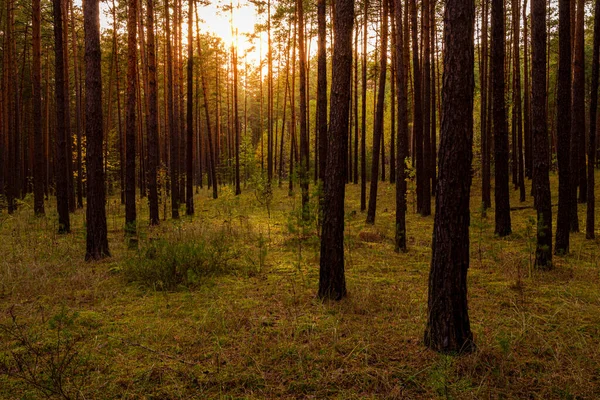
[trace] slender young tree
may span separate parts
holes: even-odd
[[[361,176],[361,184],[360,207],[361,211],[366,210],[366,116],[367,94],[367,45],[368,31],[367,27],[368,15],[368,10],[369,0],[364,0],[363,23],[362,54],[362,66],[361,85],[362,89],[361,98]]]
[[[585,67],[585,5],[585,0],[574,0],[577,4],[575,19],[575,24],[573,64],[573,108],[572,115],[573,123],[571,132],[572,136],[577,136],[577,149],[575,153],[578,156],[570,161],[576,163],[577,180],[579,188],[579,192],[578,203],[586,203],[587,195],[586,147],[585,130],[586,132],[585,109]]]
[[[307,86],[306,67],[305,34],[304,9],[303,0],[296,0],[296,6],[298,25],[298,41],[299,63],[299,85],[300,107],[300,162],[299,175],[302,194],[302,215],[304,220],[308,220],[309,216],[308,204],[309,200],[309,148],[307,118],[307,99],[306,92]]]
[[[423,0],[421,4],[422,6],[422,32],[423,52],[422,57],[423,61],[422,74],[423,89],[422,108],[423,112],[422,116],[423,126],[423,170],[422,203],[421,216],[427,216],[431,215],[431,129],[431,53],[431,39],[430,32],[431,28],[430,13],[430,0]]]
[[[522,108],[521,85],[521,70],[520,47],[520,14],[519,10],[520,4],[519,0],[512,0],[512,14],[513,36],[513,77],[514,81],[513,92],[513,112],[515,124],[514,128],[517,132],[516,136],[517,142],[517,162],[518,166],[513,166],[513,168],[518,168],[518,184],[520,197],[520,201],[524,203],[526,195],[524,177],[523,142],[523,129]]]
[[[511,225],[509,191],[509,179],[508,160],[509,156],[506,117],[504,69],[505,59],[505,49],[504,0],[492,0],[491,26],[492,34],[492,50],[491,65],[493,100],[492,108],[493,112],[495,167],[495,233],[501,237],[511,234]]]
[[[429,277],[428,318],[425,334],[425,345],[433,350],[446,353],[455,352],[462,353],[474,350],[473,337],[470,328],[467,300],[467,273],[469,265],[469,229],[471,173],[473,129],[474,49],[474,0],[447,0],[444,19],[444,41],[445,45],[441,116],[442,120],[439,153],[439,165],[433,239],[431,268]]]
[[[76,110],[76,117],[77,155],[76,204],[77,208],[83,208],[83,147],[82,143],[83,135],[82,133],[83,129],[83,105],[82,92],[83,80],[81,72],[77,39],[77,31],[75,28],[75,13],[73,0],[70,0],[70,13],[72,30],[71,28],[73,55],[74,75],[76,102],[75,100]]]
[[[352,35],[354,19],[354,0],[336,0],[333,22],[334,28],[332,70],[336,71],[332,77],[332,85],[330,99],[330,120],[328,150],[324,186],[324,207],[320,254],[320,277],[318,294],[320,298],[338,300],[346,296],[346,288],[344,270],[344,219],[345,177],[350,100],[351,93],[347,89],[351,86],[352,64]]]
[[[592,71],[590,113],[590,121],[588,145],[588,163],[587,167],[588,181],[586,227],[586,239],[595,239],[595,184],[594,169],[596,162],[596,140],[598,95],[600,58],[600,2],[595,0],[594,21],[594,33],[593,50]]]
[[[85,93],[86,106],[85,121],[85,126],[87,142],[86,151],[87,173],[87,200],[86,219],[87,223],[86,250],[86,260],[96,260],[110,256],[107,237],[107,229],[105,203],[105,194],[102,145],[103,137],[102,93],[99,6],[99,0],[86,0],[83,5],[84,13],[85,47],[85,64],[86,68]]]
[[[489,0],[485,0],[481,1],[482,9],[481,33],[480,46],[480,87],[481,99],[480,104],[481,138],[481,162],[482,206],[484,211],[491,207],[491,189],[490,158],[489,131],[488,126],[489,111],[488,103],[489,99],[488,80],[489,73],[488,36],[488,28]]]
[[[65,104],[66,102],[64,76],[64,66],[63,25],[63,16],[61,4],[61,0],[53,0],[54,39],[55,47],[55,92],[56,126],[56,158],[55,163],[57,207],[59,222],[58,233],[70,233],[69,202],[68,189],[69,191],[67,160],[68,156],[67,139]]]
[[[373,130],[373,146],[371,172],[371,177],[368,208],[366,223],[374,224],[375,220],[378,185],[378,175],[380,147],[383,146],[382,139],[382,135],[384,123],[383,119],[384,115],[385,90],[387,70],[388,26],[388,0],[381,0],[383,8],[383,18],[381,26],[381,36],[380,67],[378,87],[376,111]]]
[[[404,52],[404,45],[402,11],[402,5],[401,0],[394,0],[395,36],[395,51],[396,93],[391,95],[397,95],[397,128],[398,126],[397,138],[396,191],[396,215],[395,252],[406,251],[406,170],[405,161],[408,156],[408,112],[407,83]]]
[[[128,46],[127,55],[127,89],[126,112],[126,130],[125,135],[126,141],[125,206],[125,230],[127,234],[134,235],[136,232],[136,200],[135,196],[136,184],[136,128],[137,120],[136,111],[137,77],[137,0],[128,0],[127,17]]]
[[[423,125],[422,102],[422,93],[421,80],[422,74],[419,59],[419,44],[417,20],[417,11],[416,0],[410,0],[411,25],[412,41],[413,86],[413,140],[415,148],[416,179],[417,183],[417,212],[423,215],[423,211],[424,180],[427,179],[423,162]]]
[[[326,0],[317,0],[318,37],[318,67],[317,90],[317,133],[319,140],[318,146],[319,150],[319,178],[323,183],[325,174],[327,151],[327,77],[326,38]]]
[[[577,186],[579,186],[579,202],[585,202],[585,182],[582,178],[582,158],[585,165],[585,151],[581,152],[585,145],[585,76],[584,53],[584,0],[574,0],[573,3],[576,3],[576,10],[574,30],[574,36],[572,82],[572,101],[571,124],[571,205],[571,231],[575,232],[579,232],[579,224],[577,212]]]
[[[170,164],[171,204],[172,218],[179,219],[179,180],[178,173],[179,161],[178,152],[179,148],[178,131],[175,122],[176,114],[175,106],[176,100],[174,92],[173,55],[171,42],[170,15],[169,1],[165,0],[165,18],[166,40],[167,88],[167,124],[167,131],[169,136]]]
[[[548,136],[546,115],[546,51],[547,41],[546,24],[546,0],[532,0],[532,128],[533,150],[533,173],[535,200],[535,205],[537,213],[537,240],[535,266],[541,269],[550,268],[552,264],[552,217],[549,172]]]
[[[570,131],[571,117],[571,53],[570,0],[559,0],[559,60],[557,86],[557,154],[559,183],[558,192],[558,207],[555,246],[555,254],[560,255],[567,254],[569,250],[570,215],[571,207],[570,145],[571,137]]]
[[[159,160],[158,110],[157,81],[154,24],[154,0],[147,0],[147,33],[148,37],[147,41],[148,61],[148,103],[147,126],[148,143],[147,154],[147,169],[149,212],[150,225],[159,225],[159,218],[158,189],[157,184],[157,171]]]
[[[33,163],[34,171],[34,213],[37,215],[45,215],[44,204],[44,158],[42,128],[42,106],[41,83],[41,9],[40,0],[32,0],[33,30],[32,36],[33,52],[32,72],[33,82],[33,124],[34,150],[35,158]],[[0,146],[4,147],[4,143],[0,142]],[[0,168],[5,168],[1,163]]]
[[[187,77],[187,105],[186,126],[187,130],[186,151],[186,215],[194,215],[193,183],[194,181],[194,140],[193,117],[193,20],[194,0],[188,0],[188,34],[187,38],[188,44]],[[237,167],[238,177],[237,175],[239,185],[239,162]]]

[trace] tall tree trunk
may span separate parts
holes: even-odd
[[[238,84],[238,80],[237,49],[232,47],[233,80],[233,115],[234,121],[233,126],[234,130],[235,154],[235,194],[237,195],[241,194],[240,179],[240,161],[239,157],[240,147],[240,130],[239,119]]]
[[[358,46],[359,42],[359,26],[358,22],[355,26],[354,49],[354,56],[353,60],[354,64],[354,123],[355,130],[354,143],[354,157],[355,163],[353,180],[354,184],[358,184],[359,180],[359,130],[360,132],[359,123],[359,116],[358,112],[359,96],[358,98],[359,88],[358,80],[359,72]]]
[[[148,171],[147,169],[149,212],[149,217],[150,225],[158,225],[160,220],[159,215],[158,192],[157,183],[157,170],[159,163],[159,144],[158,121],[157,122],[158,112],[157,82],[155,43],[154,24],[154,0],[147,0],[147,25],[148,44],[147,48],[148,54],[148,102],[147,129],[148,141],[147,158]]]
[[[576,14],[576,18],[572,13],[571,17],[575,19],[575,26],[571,27],[571,32],[575,34],[572,38],[573,45],[572,70],[571,126],[570,167],[571,184],[570,191],[571,195],[570,202],[571,232],[579,232],[579,227],[577,199],[577,186],[580,185],[580,142],[583,137],[583,133],[585,129],[585,117],[584,98],[585,94],[584,83],[584,67],[583,63],[584,59],[583,36],[583,6],[584,2],[581,0],[572,1],[571,7],[574,7],[572,3],[577,3]],[[581,27],[579,20],[581,16]],[[581,13],[578,11],[581,7]]]
[[[596,0],[594,15],[594,34],[593,49],[592,72],[591,91],[590,114],[589,140],[588,147],[588,162],[587,167],[588,179],[586,230],[586,239],[595,239],[595,184],[594,169],[596,161],[596,141],[598,93],[599,79],[600,37],[600,2]]]
[[[433,47],[431,57],[431,142],[430,170],[431,186],[431,196],[435,197],[435,190],[437,182],[436,174],[437,160],[437,128],[438,124],[437,115],[437,109],[438,104],[437,99],[437,86],[436,81],[437,75],[436,71],[437,65],[436,57],[438,52],[437,48],[436,7],[436,0],[430,0],[431,14],[431,42]]]
[[[549,177],[549,165],[546,96],[546,42],[547,38],[546,27],[546,0],[532,0],[532,128],[533,150],[533,173],[535,200],[535,204],[537,212],[537,241],[535,266],[541,269],[550,268],[552,264],[552,216]]]
[[[194,148],[193,110],[193,18],[194,0],[188,0],[188,32],[187,39],[188,49],[187,72],[187,118],[186,165],[186,215],[194,215],[194,193],[193,189],[194,177],[194,156],[193,152]],[[238,176],[238,185],[239,183],[239,174]]]
[[[127,234],[135,235],[136,231],[136,201],[135,197],[136,181],[136,126],[137,122],[136,109],[137,76],[136,72],[137,62],[137,0],[128,0],[127,17],[128,47],[127,54],[127,89],[126,112],[126,130],[125,134],[126,140],[125,206],[125,230]]]
[[[422,18],[423,66],[422,70],[423,88],[423,97],[422,101],[423,111],[422,117],[423,129],[422,138],[423,136],[423,175],[422,198],[422,203],[421,216],[427,216],[431,215],[431,175],[430,171],[431,165],[431,87],[431,64],[430,7],[430,0],[422,0]]]
[[[402,15],[402,5],[401,0],[394,0],[394,16],[396,28],[395,33],[395,63],[396,93],[392,93],[392,96],[396,95],[398,108],[397,117],[398,126],[397,141],[397,155],[398,159],[396,177],[396,211],[395,252],[406,251],[406,173],[405,161],[408,156],[408,113],[407,82],[404,52],[405,54],[403,34],[404,35]]]
[[[473,128],[474,50],[474,0],[447,0],[444,21],[444,74],[442,90],[442,118],[439,154],[439,169],[433,239],[431,268],[429,277],[428,320],[425,335],[425,346],[439,352],[469,352],[474,350],[473,337],[470,328],[467,301],[467,273],[469,265],[469,229],[471,173]]]
[[[384,123],[383,119],[384,115],[385,87],[386,82],[387,62],[388,21],[388,0],[381,0],[383,8],[383,19],[381,29],[380,69],[378,87],[376,111],[375,115],[373,133],[373,144],[370,187],[368,209],[366,222],[373,225],[375,221],[378,185],[379,149],[383,146],[382,135]]]
[[[304,15],[303,0],[296,0],[298,24],[298,41],[299,63],[299,84],[300,106],[300,162],[299,175],[302,194],[302,216],[304,220],[308,220],[310,216],[309,211],[309,146],[307,126],[307,102],[306,91],[307,87],[306,70],[306,63]]]
[[[33,54],[33,69],[32,73],[33,81],[33,126],[34,148],[35,157],[34,164],[34,213],[37,215],[44,215],[44,179],[43,175],[44,169],[44,158],[42,128],[42,109],[41,86],[41,9],[40,0],[32,0],[33,30],[32,36]],[[0,142],[0,146],[4,148],[4,143]],[[4,165],[0,164],[0,168],[4,168]]]
[[[361,104],[362,108],[361,119],[361,193],[360,208],[362,212],[366,209],[366,119],[367,85],[367,54],[368,24],[367,26],[368,18],[368,10],[369,0],[364,0],[363,24],[362,55],[362,86],[362,98]]]
[[[75,184],[73,170],[73,159],[72,155],[73,151],[73,139],[71,126],[70,97],[70,85],[68,43],[68,1],[64,0],[61,3],[63,19],[63,39],[62,43],[64,47],[63,55],[64,57],[64,78],[65,110],[65,122],[67,146],[67,163],[68,185],[68,193],[69,211],[74,213],[76,208],[75,191]]]
[[[570,129],[571,119],[571,53],[570,0],[559,0],[559,61],[557,85],[557,139],[558,143],[557,152],[559,185],[558,192],[558,210],[556,232],[555,254],[562,255],[569,253],[569,237],[571,218],[570,219],[571,205],[570,149],[571,135]]]
[[[425,169],[423,163],[423,123],[422,106],[421,69],[419,61],[419,44],[417,20],[417,8],[415,0],[410,0],[412,43],[412,49],[413,77],[414,81],[413,86],[413,138],[415,149],[416,177],[417,185],[417,212],[423,214],[423,208],[424,180],[427,179]]]
[[[532,178],[533,165],[532,160],[532,137],[531,104],[531,90],[529,80],[530,80],[529,57],[529,44],[530,40],[528,36],[527,0],[523,0],[523,33],[524,37],[523,41],[524,47],[524,115],[524,143],[525,149],[524,153],[525,177]]]
[[[320,275],[318,296],[322,298],[338,300],[346,296],[346,288],[344,270],[344,219],[345,177],[350,100],[351,93],[347,89],[351,86],[352,64],[352,34],[354,19],[354,0],[339,0],[335,2],[334,20],[334,32],[332,70],[337,72],[332,76],[330,115],[330,123],[328,151],[324,185],[324,209],[320,254]]]
[[[273,176],[273,156],[272,152],[273,130],[273,82],[272,51],[271,28],[271,0],[267,0],[267,14],[268,49],[267,60],[268,66],[267,79],[268,87],[267,92],[268,102],[267,106],[268,110],[268,119],[267,123],[268,127],[267,142],[267,177],[268,183],[270,186]]]
[[[78,49],[77,36],[75,26],[75,16],[73,0],[70,0],[70,4],[72,32],[73,61],[74,67],[75,94],[76,96],[76,120],[77,150],[77,168],[76,191],[76,208],[83,208],[83,165],[82,132],[83,128],[82,113],[82,87],[80,67],[80,62]]]
[[[511,224],[509,194],[509,179],[508,160],[509,156],[508,145],[508,136],[506,120],[505,89],[504,65],[505,61],[505,39],[504,10],[504,0],[492,0],[492,15],[491,19],[492,39],[492,53],[491,66],[493,90],[493,111],[495,170],[495,233],[501,237],[511,234]]]
[[[165,12],[167,52],[166,56],[167,70],[167,99],[166,99],[168,111],[167,120],[168,118],[168,135],[170,143],[170,169],[171,201],[172,219],[179,219],[179,178],[178,174],[179,160],[178,154],[179,148],[178,133],[176,128],[175,119],[176,115],[175,110],[175,103],[179,101],[175,98],[174,89],[173,56],[171,41],[170,16],[169,0],[165,0]]]
[[[584,15],[585,0],[576,0],[577,6],[575,20],[574,52],[573,57],[573,82],[572,113],[571,136],[572,140],[571,165],[571,174],[573,178],[572,182],[577,182],[579,187],[579,194],[578,203],[586,203],[587,189],[585,161],[585,59],[584,36]],[[573,212],[576,212],[576,206],[571,205]],[[576,230],[579,231],[578,220]]]
[[[213,199],[218,199],[218,189],[216,171],[216,160],[215,151],[213,145],[212,125],[210,116],[207,83],[205,75],[206,65],[203,60],[200,41],[198,40],[197,46],[200,64],[200,75],[202,86],[206,123],[206,134],[208,143],[209,163],[209,168],[210,180],[212,184],[212,191]],[[216,123],[218,124],[218,119]]]
[[[519,0],[512,0],[513,45],[514,65],[513,64],[514,76],[513,101],[513,114],[515,118],[517,134],[517,162],[518,166],[513,166],[518,169],[518,184],[520,195],[520,201],[524,203],[526,194],[525,190],[524,173],[523,146],[523,128],[522,109],[521,86],[521,74],[520,51],[520,14],[519,9],[520,5]]]
[[[319,150],[318,154],[319,162],[319,179],[324,183],[327,153],[327,77],[326,38],[326,0],[317,0],[318,37],[318,62],[317,95],[317,120],[318,122],[317,133],[319,140],[318,146]]]
[[[85,59],[86,73],[85,90],[86,103],[85,126],[87,142],[86,149],[87,177],[87,200],[86,219],[87,223],[86,248],[86,260],[96,260],[110,256],[107,237],[107,229],[105,203],[105,194],[102,145],[103,135],[101,62],[99,19],[99,0],[86,0],[83,5],[84,13],[85,43]]]
[[[70,233],[68,182],[68,170],[67,161],[68,155],[66,121],[68,117],[65,114],[65,107],[66,101],[64,76],[65,78],[64,60],[65,62],[63,39],[63,16],[61,4],[61,0],[53,0],[54,35],[55,45],[55,77],[56,141],[56,184],[57,208],[59,219],[58,233]]]

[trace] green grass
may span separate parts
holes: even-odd
[[[298,221],[299,197],[287,197],[287,188],[274,189],[269,211],[249,187],[237,198],[226,188],[215,201],[205,189],[196,196],[196,216],[147,227],[147,200],[139,200],[138,247],[129,246],[123,232],[124,208],[112,197],[107,205],[110,249],[113,257],[97,263],[84,263],[85,230],[83,209],[72,215],[72,234],[57,236],[54,205],[47,203],[47,218],[35,218],[28,199],[14,216],[0,215],[0,398],[43,398],[45,392],[27,379],[27,367],[46,390],[61,388],[63,398],[141,398],[158,399],[219,398],[516,398],[600,398],[600,276],[598,242],[585,240],[585,233],[572,234],[571,255],[554,259],[555,269],[543,273],[532,268],[535,234],[534,209],[512,211],[513,234],[506,238],[494,238],[493,209],[481,217],[477,180],[473,186],[469,293],[470,319],[478,351],[463,357],[442,356],[425,349],[422,342],[427,310],[427,289],[433,217],[423,218],[413,213],[413,196],[408,194],[407,253],[394,253],[394,186],[381,183],[375,227],[366,225],[359,207],[359,186],[347,186],[346,259],[348,298],[336,304],[317,300],[319,246],[314,223],[302,227]],[[178,281],[164,286],[153,274],[166,266],[188,265],[195,273],[177,272]],[[556,201],[556,176],[552,176],[553,205]],[[519,205],[517,192],[512,192],[511,205]],[[72,360],[60,370],[60,358]],[[580,205],[580,222],[584,222],[585,208]]]

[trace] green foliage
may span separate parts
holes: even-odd
[[[240,255],[227,232],[223,229],[213,234],[202,236],[193,241],[171,240],[160,239],[154,240],[139,250],[136,257],[129,258],[125,263],[123,270],[126,280],[157,290],[174,290],[181,286],[190,287],[199,285],[204,278],[212,276],[236,272],[240,267],[237,262]]]
[[[46,397],[58,397],[64,399],[79,398],[82,393],[81,389],[87,379],[87,375],[89,371],[89,357],[81,353],[81,342],[85,339],[78,326],[78,314],[63,307],[59,312],[40,324],[31,326],[19,322],[13,308],[10,312],[10,323],[0,324],[0,338],[10,346],[0,353],[0,376],[5,375],[11,379],[23,382],[28,387]]]

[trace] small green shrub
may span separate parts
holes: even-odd
[[[123,272],[127,281],[136,283],[159,290],[173,290],[180,286],[190,287],[198,285],[204,277],[220,275],[237,271],[238,267],[239,252],[235,250],[230,238],[223,233],[207,237],[200,237],[190,241],[178,240],[155,240],[144,246],[138,252],[138,256],[128,259],[124,267]]]

